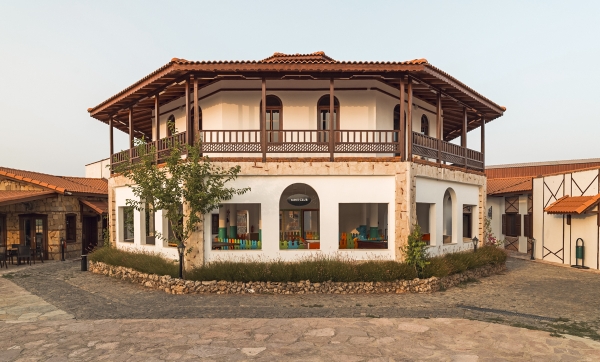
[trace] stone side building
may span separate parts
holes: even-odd
[[[45,259],[59,260],[61,256],[61,243],[66,246],[64,258],[75,258],[101,244],[103,239],[103,234],[107,227],[107,179],[55,176],[34,172],[0,167],[0,246],[11,248],[16,244],[29,246],[33,250],[40,249]]]

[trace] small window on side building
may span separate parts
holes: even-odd
[[[76,214],[67,214],[66,217],[66,222],[65,229],[66,233],[65,237],[66,241],[72,243],[76,242]]]

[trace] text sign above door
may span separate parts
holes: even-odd
[[[288,197],[287,200],[288,203],[294,206],[303,206],[307,205],[311,202],[311,198],[307,195],[303,194],[295,194]]]

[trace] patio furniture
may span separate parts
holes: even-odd
[[[11,261],[11,264],[14,264],[13,257],[16,258],[18,253],[18,248],[20,244],[11,244],[11,248],[9,249],[7,254]]]
[[[42,245],[40,244],[36,244],[36,246],[34,250],[32,250],[32,258],[35,265],[35,260],[37,256],[42,263],[43,263],[44,258],[43,254]]]
[[[6,268],[7,268],[7,257],[8,259],[7,248],[5,247],[0,247],[0,268],[1,268],[3,263]]]
[[[25,245],[19,245],[17,251],[17,264],[20,265],[21,261],[26,259],[28,264],[31,265],[31,251],[29,246]]]

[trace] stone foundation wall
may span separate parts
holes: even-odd
[[[88,270],[94,273],[108,276],[139,284],[152,289],[162,290],[171,294],[385,294],[414,293],[429,293],[449,288],[470,280],[488,276],[502,272],[506,269],[505,264],[491,265],[441,278],[418,279],[389,282],[335,282],[313,283],[309,281],[291,282],[240,282],[214,281],[190,281],[153,274],[142,273],[126,267],[108,265],[101,262],[90,262]]]

